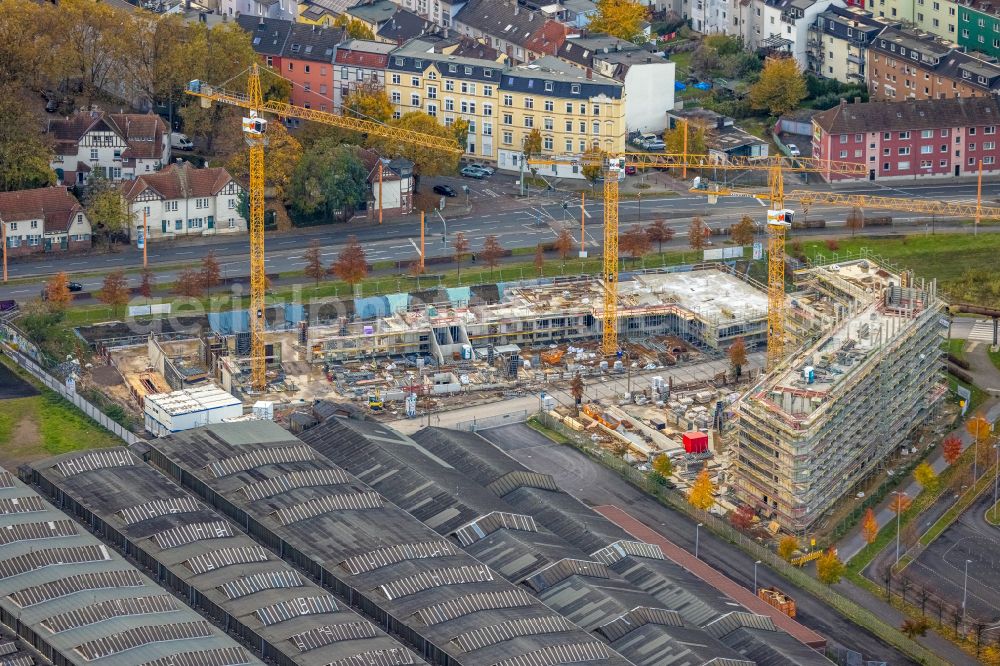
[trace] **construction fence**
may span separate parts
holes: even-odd
[[[689,516],[720,537],[737,546],[752,557],[759,560],[791,582],[795,586],[810,593],[858,625],[870,631],[920,663],[945,666],[946,662],[867,609],[862,607],[783,559],[775,553],[733,527],[728,521],[712,513],[698,509],[691,505],[683,494],[660,485],[625,461],[598,447],[583,434],[569,428],[546,412],[537,416],[544,426],[566,438],[569,444],[606,467],[618,473],[632,485],[655,497],[665,505]]]
[[[66,399],[100,425],[130,445],[140,441],[139,437],[109,417],[75,391],[75,387],[70,386],[52,376],[38,364],[20,352],[3,343],[2,348],[4,353],[48,388]]]

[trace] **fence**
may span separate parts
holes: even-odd
[[[69,401],[100,425],[130,445],[140,441],[140,438],[130,431],[111,419],[92,404],[62,382],[54,378],[35,362],[23,354],[4,344],[3,351],[21,367],[26,370],[50,389]]]
[[[624,461],[597,447],[580,433],[570,429],[546,412],[539,416],[544,425],[562,435],[578,450],[619,474],[628,482],[656,498],[669,507],[688,515],[712,531],[768,566],[800,589],[810,593],[847,618],[878,636],[922,664],[946,664],[942,660],[925,648],[906,636],[897,628],[888,624],[871,611],[858,605],[798,568],[791,565],[776,554],[742,533],[717,515],[693,507],[681,493],[661,486]]]
[[[520,410],[515,412],[483,418],[475,418],[471,420],[459,422],[454,425],[455,429],[475,432],[486,429],[498,427],[509,424],[518,423],[526,421],[530,413],[528,410]]]

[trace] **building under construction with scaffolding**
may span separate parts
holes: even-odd
[[[800,340],[799,351],[745,393],[739,403],[739,420],[735,448],[735,482],[737,497],[796,534],[809,529],[839,499],[886,462],[892,451],[908,446],[915,431],[928,419],[932,405],[945,393],[940,383],[941,303],[937,295],[935,282],[914,281],[909,273],[895,274],[866,259],[806,269],[796,273],[797,292],[792,295],[788,315],[788,327]]]

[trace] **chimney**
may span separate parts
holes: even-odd
[[[592,69],[588,67],[587,69],[586,67],[586,77],[588,80],[592,80],[593,76],[593,74]]]

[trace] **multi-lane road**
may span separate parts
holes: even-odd
[[[428,257],[452,255],[450,240],[459,230],[470,240],[472,253],[480,250],[487,235],[496,235],[505,248],[528,247],[552,240],[563,226],[567,226],[578,241],[581,211],[579,194],[558,191],[518,201],[498,192],[501,175],[496,186],[488,181],[471,183],[472,214],[445,220],[436,215],[427,216],[425,247]],[[364,246],[370,262],[416,259],[419,247],[419,217],[415,216],[379,226],[366,222],[308,228],[268,235],[266,264],[268,272],[280,273],[304,269],[304,251],[312,240],[318,240],[324,262],[332,262],[349,235],[355,235]],[[618,206],[621,230],[662,217],[675,232],[671,246],[687,247],[687,228],[693,216],[701,216],[713,227],[729,226],[748,213],[761,220],[764,207],[746,198],[723,198],[711,206],[704,197],[687,194],[669,197],[652,195],[639,199],[623,199]],[[95,273],[117,269],[139,269],[143,263],[141,253],[132,247],[116,253],[44,258],[10,263],[9,275],[16,283],[0,286],[0,299],[26,300],[38,294],[40,281],[60,270],[81,274],[76,278],[88,292],[99,288],[103,277]],[[247,276],[249,270],[246,236],[229,239],[216,238],[159,245],[152,242],[147,255],[160,283],[174,281],[181,265],[196,265],[209,251],[215,251],[225,277]],[[941,183],[892,186],[866,185],[850,190],[857,193],[959,201],[975,200],[975,183]],[[588,200],[584,208],[585,246],[593,255],[599,252],[603,229],[603,202]],[[797,235],[836,233],[843,228],[846,209],[818,205],[810,207],[809,218],[827,220],[827,229],[795,231]],[[874,227],[870,233],[926,233],[926,217],[908,213],[893,213],[894,227]],[[984,185],[984,202],[992,203],[1000,194],[1000,182]],[[937,231],[958,230],[955,220],[935,220]]]

